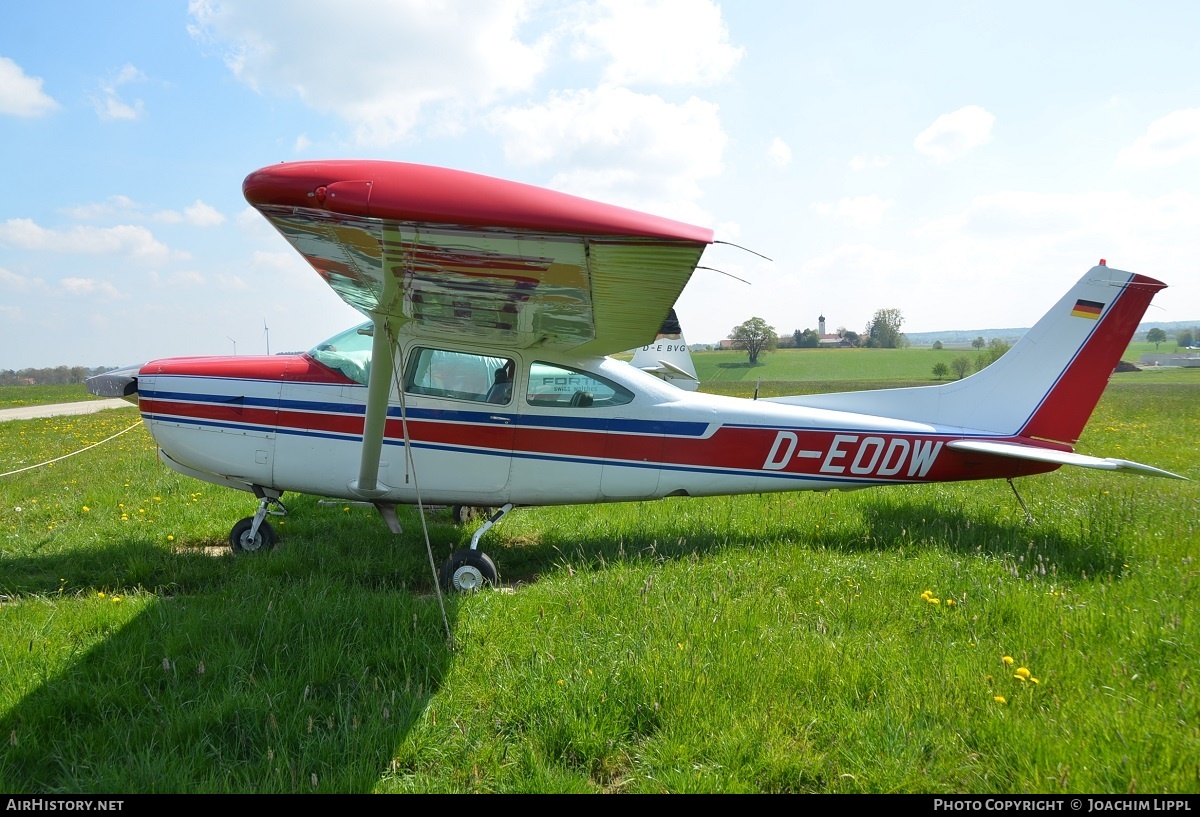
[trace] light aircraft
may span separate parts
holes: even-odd
[[[630,364],[682,389],[689,391],[696,391],[700,385],[691,355],[675,312],[672,307],[659,332],[654,341],[636,350],[631,360]]]
[[[280,163],[249,174],[243,194],[338,294],[368,320],[299,355],[168,358],[101,375],[88,382],[92,392],[136,401],[162,462],[184,475],[252,493],[260,500],[257,512],[233,525],[229,542],[236,553],[271,548],[277,538],[266,516],[286,512],[280,499],[286,491],[370,502],[398,535],[398,504],[499,508],[445,564],[438,577],[447,590],[468,590],[496,582],[496,566],[478,546],[481,536],[515,507],[876,486],[1019,477],[1052,471],[1064,465],[1183,478],[1143,464],[1074,454],[1073,447],[1160,282],[1100,264],[1090,269],[997,363],[961,381],[929,387],[749,400],[685,391],[609,355],[650,344],[714,237],[711,230],[548,190],[450,169],[391,162],[346,160]]]

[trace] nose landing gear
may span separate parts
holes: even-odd
[[[259,507],[253,517],[244,518],[234,525],[230,533],[229,539],[231,550],[236,554],[260,552],[273,549],[279,540],[274,530],[266,520],[267,515],[283,516],[287,514],[287,510],[280,499],[280,494],[272,492],[268,493],[263,489],[256,489],[260,502]]]

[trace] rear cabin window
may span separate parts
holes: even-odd
[[[530,368],[527,398],[528,405],[549,408],[582,409],[616,406],[627,404],[633,400],[633,393],[621,386],[592,374],[550,363],[535,361]]]
[[[411,353],[404,380],[405,393],[501,405],[507,405],[511,400],[513,375],[516,365],[511,359],[453,351],[416,347]]]

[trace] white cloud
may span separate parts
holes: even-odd
[[[183,254],[173,253],[144,227],[132,225],[122,225],[106,228],[78,226],[65,231],[44,228],[29,219],[10,219],[0,225],[0,243],[28,250],[68,253],[119,255],[127,256],[133,260],[152,263],[160,263]]]
[[[210,205],[198,199],[194,204],[184,208],[184,216],[188,223],[194,226],[205,227],[215,226],[223,223],[227,220],[224,215]]]
[[[25,292],[36,286],[39,282],[33,281],[10,271],[0,266],[0,288],[12,292]]]
[[[609,60],[604,72],[604,82],[625,85],[648,84],[662,86],[709,85],[725,79],[744,55],[744,50],[730,45],[727,27],[722,19],[720,7],[709,0],[600,0],[585,10],[589,18],[578,27],[579,40],[574,51],[575,56],[585,58],[598,54]]]
[[[120,293],[108,282],[87,278],[68,277],[59,282],[63,292],[69,295],[93,298],[98,297],[109,299],[120,297]]]
[[[1157,305],[1178,297],[1190,284],[1200,229],[1200,195],[1180,192],[1150,197],[1123,191],[1083,191],[1075,193],[1048,194],[1026,191],[1004,191],[975,198],[963,211],[926,224],[915,234],[928,248],[914,267],[923,275],[921,286],[936,292],[940,280],[962,279],[965,269],[973,280],[1004,282],[993,291],[989,288],[988,312],[999,320],[991,326],[1029,326],[1061,291],[1101,258],[1106,258],[1110,267],[1142,273],[1176,285],[1154,301]],[[947,325],[946,316],[923,315],[916,330],[960,327]],[[1191,320],[1194,316],[1194,298],[1181,305],[1182,313],[1158,313],[1162,320]]]
[[[144,109],[142,99],[135,99],[131,105],[122,99],[118,89],[124,84],[146,80],[145,75],[131,64],[126,64],[115,77],[101,82],[99,95],[91,98],[92,105],[101,120],[132,120],[140,118]]]
[[[104,201],[63,208],[62,212],[74,219],[83,220],[95,220],[120,215],[125,215],[138,212],[139,207],[133,200],[126,196],[120,195],[113,195]]]
[[[226,217],[210,205],[198,199],[195,203],[184,208],[182,213],[175,210],[165,210],[154,213],[153,219],[159,223],[174,224],[188,223],[193,226],[208,227],[219,225],[226,221]]]
[[[690,221],[707,220],[696,204],[701,194],[699,181],[720,174],[727,137],[721,127],[716,105],[693,97],[681,104],[669,103],[657,96],[640,94],[621,87],[606,86],[593,90],[570,91],[552,95],[544,104],[495,110],[486,122],[503,140],[506,159],[517,165],[551,165],[560,169],[551,180],[550,186],[570,193]]]
[[[817,203],[812,205],[811,210],[819,215],[832,217],[856,227],[870,227],[879,224],[887,210],[896,203],[893,199],[883,199],[873,194],[868,196],[850,197],[843,197],[835,203]]]
[[[207,281],[201,273],[194,271],[180,271],[170,275],[169,282],[171,288],[188,287],[196,287],[202,285]]]
[[[51,97],[42,91],[43,79],[27,76],[19,65],[9,58],[0,57],[0,113],[24,117],[36,117],[57,109],[61,106]]]
[[[1151,123],[1146,132],[1119,153],[1116,162],[1117,166],[1135,169],[1148,169],[1166,167],[1200,156],[1200,107],[1175,111]]]
[[[772,140],[767,152],[768,157],[772,163],[779,167],[785,167],[791,164],[793,156],[790,148],[781,138],[777,137]]]
[[[519,39],[519,27],[528,14],[524,0],[453,1],[405,0],[366,0],[333,8],[324,0],[291,0],[282,14],[278,5],[226,0],[192,0],[188,10],[195,23],[189,27],[193,37],[222,51],[228,68],[243,82],[257,91],[296,96],[318,111],[335,113],[355,128],[355,138],[361,146],[389,146],[407,137],[428,108],[458,109],[490,104],[505,94],[527,89],[543,66],[542,46],[526,44]]]
[[[980,106],[970,105],[951,113],[941,115],[915,138],[914,147],[920,153],[933,159],[939,163],[953,161],[973,149],[990,141],[992,127],[995,121],[995,116]]]
[[[891,163],[891,156],[868,155],[860,155],[852,158],[849,163],[850,170],[861,171],[870,168],[884,167]]]

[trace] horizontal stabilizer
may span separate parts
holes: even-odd
[[[653,374],[669,372],[690,380],[698,381],[698,377],[693,373],[686,371],[682,368],[666,360],[658,360],[658,367],[641,367],[643,371]]]
[[[1178,479],[1186,479],[1186,477],[1146,465],[1125,460],[1109,458],[1099,458],[1070,452],[1006,442],[997,442],[972,439],[968,440],[964,439],[947,443],[948,448],[1026,460],[1055,463],[1102,470],[1135,472],[1155,476]]]

